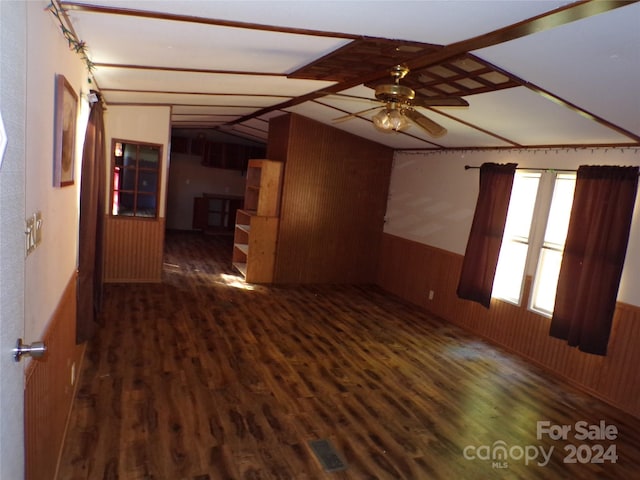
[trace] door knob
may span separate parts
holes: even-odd
[[[21,337],[16,342],[16,347],[12,350],[15,362],[19,362],[24,354],[33,358],[37,359],[43,357],[47,350],[47,348],[44,342],[33,342],[31,345],[23,344]]]

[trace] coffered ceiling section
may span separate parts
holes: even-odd
[[[262,143],[268,138],[268,119],[291,111],[397,149],[434,149],[611,145],[616,146],[640,146],[640,95],[636,94],[640,73],[640,10],[638,2],[459,1],[313,0],[285,1],[91,1],[81,2],[56,2],[79,41],[85,42],[94,67],[93,78],[108,105],[171,105],[173,127],[217,130]],[[382,110],[415,111],[428,126],[434,123],[446,129],[445,135],[430,133],[411,120],[401,131],[382,131],[374,125]],[[408,68],[400,76],[398,64]]]

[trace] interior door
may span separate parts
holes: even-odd
[[[24,362],[15,363],[12,352],[18,338],[23,337],[24,325],[25,214],[25,127],[26,29],[26,2],[0,2],[0,115],[3,121],[7,148],[0,152],[0,399],[0,479],[24,479]]]

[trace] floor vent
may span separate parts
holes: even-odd
[[[347,466],[328,439],[321,439],[319,440],[315,440],[308,442],[311,448],[326,472],[332,472],[341,471],[347,469]]]

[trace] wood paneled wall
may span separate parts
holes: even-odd
[[[563,378],[574,385],[635,416],[640,418],[640,386],[637,370],[640,360],[640,307],[617,303],[607,357],[603,357],[584,353],[548,335],[550,319],[530,312],[526,309],[527,299],[523,300],[521,307],[493,299],[489,311],[475,302],[461,300],[455,295],[464,256],[384,233],[378,272],[378,284],[386,290],[422,307],[433,313],[486,339],[526,358],[535,364]],[[434,292],[433,299],[429,300],[429,290]]]
[[[272,119],[270,124],[268,154],[270,160],[285,161],[275,273],[275,283],[371,283],[375,281],[376,267],[386,206],[393,154],[391,149],[297,115],[288,115]]]
[[[25,413],[25,436],[26,480],[50,480],[55,478],[57,464],[63,441],[69,413],[72,405],[75,387],[71,382],[71,372],[74,368],[76,379],[80,371],[84,345],[76,345],[76,274],[66,288],[43,337],[48,350],[43,360],[31,360],[26,370],[24,399]]]
[[[105,220],[104,281],[108,283],[153,283],[161,281],[162,270],[165,222],[163,218],[152,220],[147,219],[121,218],[107,216]]]

